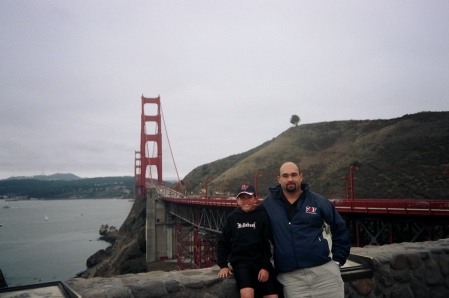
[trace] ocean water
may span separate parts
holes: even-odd
[[[62,200],[0,201],[0,267],[9,286],[15,286],[35,284],[57,281],[65,281],[73,277],[78,273],[86,269],[86,260],[94,253],[109,246],[109,243],[99,240],[99,229],[102,224],[106,224],[119,228],[128,215],[133,203],[122,199],[84,199],[80,200]],[[6,204],[11,208],[3,208]]]

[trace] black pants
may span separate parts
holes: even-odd
[[[279,293],[279,284],[276,279],[275,273],[272,267],[269,271],[269,279],[265,282],[258,282],[258,275],[261,267],[257,265],[249,263],[240,263],[238,264],[233,264],[233,271],[236,281],[238,289],[246,288],[249,287],[255,289],[255,297],[261,297],[265,295],[275,294]]]

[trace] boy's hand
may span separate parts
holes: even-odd
[[[258,280],[261,282],[265,282],[267,281],[269,276],[269,272],[265,269],[261,269],[259,272],[258,276]]]
[[[225,268],[221,268],[218,274],[218,277],[222,277],[223,278],[227,277],[232,274],[232,273],[228,267],[223,267]]]

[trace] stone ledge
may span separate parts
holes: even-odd
[[[361,248],[357,247],[351,248],[351,253],[373,258],[373,269],[374,277],[369,279],[361,279],[353,282],[345,283],[345,297],[357,298],[372,297],[427,297],[438,298],[449,297],[449,239],[442,239],[437,241],[433,241],[410,243],[403,243],[380,246],[368,246]]]
[[[449,239],[443,239],[432,242],[404,243],[380,246],[355,247],[351,249],[351,254],[373,258],[373,277],[345,282],[345,297],[358,298],[385,297],[449,297]],[[77,278],[69,280],[66,283],[84,298],[141,298],[145,297],[164,298],[178,297],[191,298],[226,298],[239,296],[233,277],[224,279],[217,278],[218,266],[209,268],[167,272],[157,271],[145,273],[123,275],[112,278],[93,278],[87,279]]]
[[[238,292],[236,287],[234,278],[221,279],[217,276],[219,269],[218,265],[210,268],[167,272],[157,271],[135,274],[129,274],[117,276],[113,278],[105,278],[97,277],[88,279],[76,278],[66,281],[68,285],[84,298],[105,298],[118,297],[123,298],[132,297],[136,298],[145,297],[202,297],[206,298],[219,297],[239,297]]]

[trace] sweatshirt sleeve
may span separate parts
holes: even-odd
[[[271,244],[269,239],[272,239],[271,230],[271,225],[267,214],[263,210],[264,216],[264,224],[262,234],[263,256],[262,264],[262,268],[268,270],[272,268],[271,259],[272,255]]]
[[[332,252],[333,260],[338,262],[342,265],[344,265],[348,256],[350,252],[351,245],[347,228],[345,222],[333,205],[328,201],[327,209],[328,211],[325,219],[326,223],[330,226],[332,237]]]
[[[218,241],[217,254],[217,263],[220,268],[228,267],[228,257],[231,251],[231,228],[230,224],[229,215],[225,222],[221,235]]]

